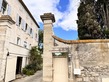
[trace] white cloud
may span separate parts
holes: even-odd
[[[33,15],[38,23],[42,23],[41,18],[40,20],[40,15],[43,15],[44,13],[48,13],[50,12],[54,14],[55,16],[56,21],[54,25],[54,27],[60,27],[64,29],[65,30],[77,30],[77,26],[76,22],[77,18],[77,8],[79,4],[79,0],[70,0],[70,4],[68,5],[68,9],[64,12],[60,12],[56,7],[59,3],[60,0],[23,0],[26,4]]]
[[[59,25],[63,27],[63,29],[68,30],[77,30],[77,26],[76,21],[78,19],[77,14],[77,9],[79,5],[79,0],[70,0],[70,3],[68,9],[65,14],[64,19],[63,17],[63,21],[59,22]]]

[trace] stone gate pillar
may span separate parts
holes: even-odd
[[[44,24],[44,39],[43,37],[44,41],[43,43],[45,44],[43,44],[44,48],[43,53],[43,82],[52,82],[53,78],[53,62],[52,51],[51,53],[52,48],[54,45],[52,36],[53,34],[52,28],[53,24],[55,21],[54,15],[50,13],[46,13],[43,15],[41,15],[41,18]]]

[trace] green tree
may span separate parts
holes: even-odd
[[[32,47],[32,49],[30,50],[30,54],[29,58],[30,60],[30,64],[34,64],[33,63],[39,66],[42,62],[42,60],[40,52],[37,47],[38,46],[36,46]]]
[[[93,0],[81,0],[80,7],[79,5],[78,12],[78,22],[77,20],[78,28],[78,35],[79,39],[96,39],[101,38],[101,27],[97,21],[96,17],[96,13],[94,8],[95,4],[95,1]]]
[[[97,18],[98,16],[98,21],[102,28],[103,37],[105,38],[109,38],[109,0],[97,0],[96,5],[95,9],[96,7]]]
[[[23,73],[27,75],[33,75],[36,71],[41,69],[42,67],[42,58],[40,52],[36,46],[32,47],[32,48],[29,53],[30,53],[29,60],[29,64],[23,69]]]
[[[43,51],[43,30],[40,29],[39,32],[39,40],[37,41],[39,41],[38,45],[38,49],[39,49],[42,55]]]

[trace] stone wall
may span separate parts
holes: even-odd
[[[69,70],[70,76],[70,81],[68,82],[109,82],[109,40],[80,40],[72,41],[72,43],[70,44],[66,44],[62,42],[59,42],[57,39],[55,42],[57,45],[57,47],[68,47],[69,49],[68,54],[72,54],[71,59],[72,64],[72,68],[69,68],[73,70],[73,71]],[[81,75],[76,75],[74,74],[74,69],[80,69],[81,71]],[[71,75],[72,73],[73,75],[73,76]],[[71,65],[70,63],[69,65]]]
[[[109,78],[109,43],[105,42],[101,43],[103,42],[96,43],[97,42],[93,43],[84,43],[72,44],[73,46],[74,51],[73,49],[72,51],[73,57],[74,57],[72,61],[73,61],[73,63],[76,58],[76,56],[79,60],[79,66],[81,70],[81,75],[75,76],[77,78],[77,82],[103,82],[102,79],[107,78]],[[73,54],[73,53],[77,52],[77,55]]]
[[[57,37],[53,35],[52,27],[55,20],[54,15],[50,13],[46,13],[43,15],[41,15],[41,18],[44,24],[44,45],[43,62],[43,82],[53,82],[54,80],[54,74],[58,74],[53,72],[61,68],[61,65],[56,67],[54,66],[52,53],[55,52],[64,52],[64,49],[66,49],[65,52],[67,52],[69,60],[68,63],[69,72],[65,74],[68,74],[69,78],[69,82],[109,82],[109,40],[75,40],[76,41],[70,40],[64,40]],[[56,66],[58,63],[56,59],[55,64]],[[66,67],[67,65],[64,62],[64,65],[66,69]],[[59,77],[56,81],[60,82],[59,79],[60,79]],[[76,74],[75,72],[76,69]],[[79,70],[79,74],[78,72]],[[62,77],[61,79],[63,79]],[[68,80],[66,81],[67,82]]]

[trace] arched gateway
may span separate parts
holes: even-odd
[[[46,13],[43,15],[41,15],[41,18],[44,24],[44,42],[43,59],[43,82],[109,82],[109,40],[74,40],[76,41],[70,40],[64,40],[60,38],[56,37],[58,36],[53,35],[53,29],[52,31],[53,24],[55,21],[54,15],[50,13]]]

